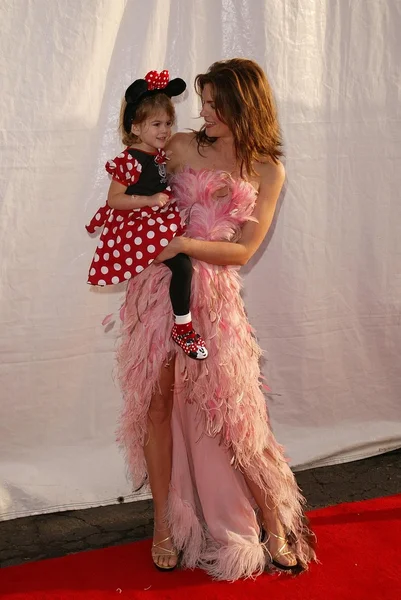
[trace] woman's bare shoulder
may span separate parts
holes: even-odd
[[[283,183],[285,179],[285,168],[282,162],[280,161],[275,162],[271,159],[266,159],[257,163],[256,168],[260,176],[261,182],[271,182]]]
[[[187,161],[189,153],[195,148],[197,147],[196,140],[196,135],[192,132],[179,132],[173,135],[166,148],[169,155],[168,171],[175,172]]]
[[[173,152],[187,151],[196,141],[196,134],[192,132],[178,132],[172,136],[167,146],[167,150],[171,150]]]

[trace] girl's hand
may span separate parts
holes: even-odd
[[[149,196],[149,201],[148,206],[151,207],[155,206],[160,207],[160,208],[164,206],[170,201],[170,197],[166,194],[162,192],[161,193],[157,193],[151,196]]]
[[[168,245],[157,257],[154,262],[159,263],[164,262],[164,261],[174,257],[178,254],[184,251],[184,243],[187,238],[181,237],[174,237]]]

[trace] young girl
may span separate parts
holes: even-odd
[[[106,204],[98,210],[86,228],[91,234],[100,226],[103,230],[89,272],[88,283],[97,286],[113,285],[132,278],[148,267],[176,235],[182,235],[184,230],[179,211],[171,195],[171,188],[167,185],[166,168],[167,156],[163,149],[171,135],[171,129],[175,119],[175,113],[171,98],[184,92],[186,85],[180,77],[169,81],[169,73],[165,70],[159,74],[155,71],[149,72],[145,78],[134,81],[128,88],[121,108],[120,123],[123,144],[128,147],[115,158],[107,162],[105,168],[112,177]],[[190,310],[190,296],[192,276],[192,266],[188,255],[180,254],[164,262],[171,270],[170,296],[175,322],[171,334],[173,339],[189,357],[200,360],[209,356],[203,340],[193,329]]]

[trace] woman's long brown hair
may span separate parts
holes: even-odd
[[[255,175],[254,163],[268,157],[277,164],[283,154],[281,150],[282,142],[275,104],[271,88],[264,72],[256,62],[248,59],[236,58],[213,63],[205,74],[198,74],[195,79],[195,90],[200,97],[206,84],[211,84],[214,105],[218,118],[229,127],[233,135],[237,160],[240,164],[241,174],[245,171],[249,175]],[[212,144],[217,138],[209,137],[206,133],[205,126],[195,133],[199,149],[203,146]]]

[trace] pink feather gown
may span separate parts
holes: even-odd
[[[194,325],[206,341],[210,356],[204,361],[192,360],[179,351],[170,337],[173,319],[168,289],[171,273],[166,266],[153,264],[129,283],[124,309],[121,340],[117,353],[118,376],[124,399],[118,434],[119,441],[124,450],[129,472],[137,488],[147,479],[143,448],[146,436],[146,418],[152,394],[157,387],[162,365],[176,352],[174,403],[172,419],[173,447],[173,462],[168,511],[168,517],[175,546],[182,552],[182,565],[190,568],[201,567],[217,579],[231,580],[260,574],[265,569],[266,556],[260,540],[260,529],[253,499],[243,477],[243,471],[266,492],[286,529],[291,532],[298,560],[305,566],[316,557],[308,541],[310,534],[303,515],[304,501],[284,455],[271,430],[262,385],[259,363],[261,352],[246,316],[240,293],[241,283],[237,267],[212,265],[192,259],[194,271],[191,306]],[[195,171],[188,168],[174,177],[172,184],[179,208],[187,223],[187,235],[193,238],[217,241],[237,241],[242,225],[251,218],[256,198],[256,191],[246,182],[232,180],[226,173],[207,170]],[[215,193],[220,189],[226,195],[216,198]]]

